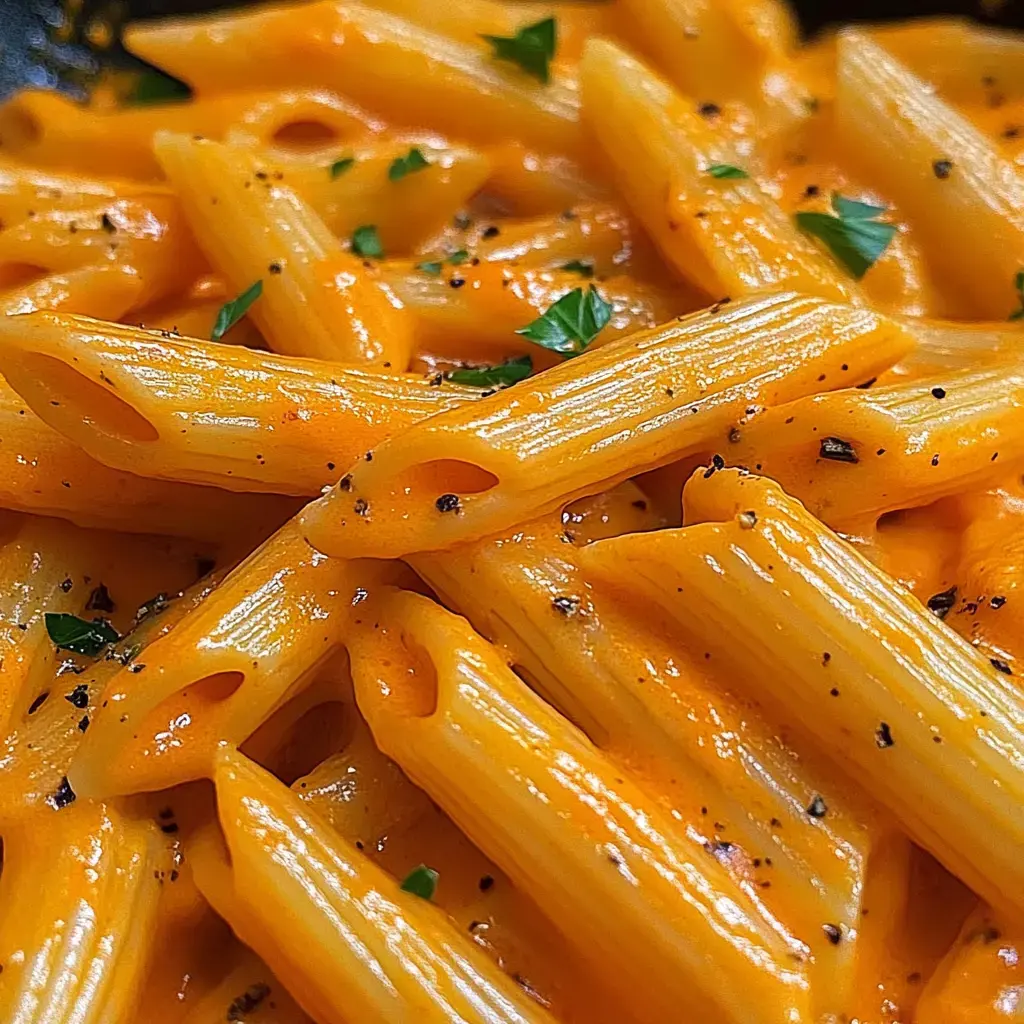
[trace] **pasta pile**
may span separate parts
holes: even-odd
[[[588,4],[523,0],[318,0],[129,26],[125,45],[155,68],[132,96],[100,86],[87,104],[27,90],[0,107],[0,827],[0,1020],[14,1024],[705,1024],[987,1024],[1024,1015],[1024,72],[1024,39],[950,19],[858,28],[805,45],[777,0],[617,0]]]

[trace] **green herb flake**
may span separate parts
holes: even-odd
[[[1021,307],[1011,313],[1008,319],[1014,321],[1024,319],[1024,269],[1017,271],[1014,281],[1014,286],[1018,294],[1018,301]]]
[[[554,56],[557,43],[556,19],[551,17],[519,29],[513,37],[486,35],[481,36],[493,47],[493,56],[497,59],[515,63],[525,72],[546,85],[550,80],[549,65]]]
[[[427,900],[431,900],[435,893],[439,876],[438,872],[425,865],[421,864],[408,874],[401,884],[401,889]]]
[[[447,262],[452,265],[459,265],[465,262],[469,259],[469,254],[467,250],[462,249],[453,253],[447,257]]]
[[[532,360],[529,355],[509,360],[502,364],[493,366],[464,368],[452,371],[447,376],[450,381],[470,386],[491,389],[508,387],[528,377],[532,371]]]
[[[368,258],[381,258],[384,253],[377,229],[375,225],[364,225],[355,229],[352,236],[351,243],[352,252],[357,255]]]
[[[800,212],[795,215],[796,224],[802,231],[819,239],[829,248],[835,258],[846,267],[855,278],[861,279],[886,250],[898,230],[897,226],[876,220],[887,208],[847,199],[834,192],[831,203],[835,215],[816,212]]]
[[[258,280],[235,299],[224,304],[219,311],[211,335],[211,341],[220,341],[227,332],[239,322],[262,293],[262,280]]]
[[[743,169],[734,165],[726,164],[713,164],[708,168],[708,172],[713,178],[720,179],[750,179],[749,173]]]
[[[125,101],[127,105],[138,106],[148,106],[181,102],[191,99],[192,91],[186,83],[156,68],[148,68],[140,72],[132,91]]]
[[[329,173],[331,180],[335,180],[354,165],[355,161],[354,156],[335,160],[329,167]]]
[[[592,278],[595,272],[593,264],[585,261],[575,260],[562,265],[560,269],[570,272],[574,272],[585,278]]]
[[[419,147],[412,147],[406,155],[395,159],[388,168],[388,179],[393,182],[401,179],[412,173],[425,169],[429,164]]]
[[[577,355],[584,351],[611,319],[612,306],[601,298],[595,287],[591,285],[586,293],[582,288],[574,289],[556,301],[541,316],[525,327],[515,332],[544,347],[570,357]]]
[[[439,276],[442,269],[442,263],[439,261],[429,261],[416,264],[416,268],[432,276]]]
[[[120,639],[119,635],[106,619],[97,618],[89,622],[74,615],[61,613],[45,613],[45,626],[50,639],[58,648],[89,656],[95,656],[106,646]]]

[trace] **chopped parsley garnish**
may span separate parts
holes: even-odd
[[[464,249],[460,249],[453,253],[447,258],[447,262],[452,265],[460,265],[469,259],[469,255],[468,251]]]
[[[897,226],[877,219],[887,208],[847,199],[833,192],[831,204],[835,215],[817,212],[799,212],[794,216],[799,229],[823,241],[835,258],[847,268],[859,281],[883,254],[897,232]]]
[[[427,900],[431,900],[435,893],[439,876],[438,872],[422,864],[408,874],[401,884],[401,889]]]
[[[528,377],[532,371],[532,359],[528,356],[523,356],[498,365],[482,367],[464,368],[452,371],[448,375],[449,380],[456,383],[483,388],[503,388],[514,384]]]
[[[1024,318],[1024,270],[1019,270],[1015,276],[1014,282],[1014,286],[1018,294],[1018,301],[1021,307],[1011,313],[1008,319],[1014,321]]]
[[[525,327],[515,332],[544,347],[567,356],[574,356],[583,352],[610,320],[613,307],[602,299],[592,284],[586,293],[582,288],[574,289],[553,303],[541,316]]]
[[[574,260],[562,265],[560,269],[570,272],[574,272],[585,278],[592,278],[595,272],[593,264],[586,261]]]
[[[234,326],[239,322],[262,293],[262,280],[258,280],[244,292],[236,298],[224,304],[219,311],[211,335],[211,340],[218,341]]]
[[[743,169],[734,165],[726,164],[715,164],[708,167],[708,172],[713,178],[720,179],[747,179],[751,176]]]
[[[429,164],[419,147],[412,147],[406,155],[395,159],[391,164],[388,171],[388,177],[392,182],[397,181],[412,173],[425,169]]]
[[[442,265],[441,261],[430,261],[417,264],[416,268],[432,276],[436,276],[440,275],[442,269]]]
[[[336,160],[329,166],[329,175],[332,180],[336,179],[355,164],[355,157],[349,157]]]
[[[106,619],[97,618],[89,622],[74,615],[61,613],[45,613],[45,626],[50,639],[59,648],[89,656],[95,656],[107,645],[116,641],[121,637]]]
[[[375,225],[364,225],[356,228],[352,235],[351,244],[352,252],[359,256],[370,258],[381,258],[384,253],[377,229]]]
[[[416,268],[432,276],[439,276],[443,267],[443,263],[447,263],[451,265],[460,265],[466,262],[469,258],[469,252],[464,249],[460,249],[450,255],[443,260],[436,260],[423,262],[416,264]]]
[[[156,68],[148,68],[140,72],[133,91],[125,100],[128,105],[144,106],[186,101],[191,98],[192,92],[189,86],[180,80]]]
[[[513,37],[486,35],[481,36],[493,46],[493,56],[497,59],[515,63],[524,71],[545,84],[549,82],[549,65],[554,56],[557,43],[556,19],[551,17],[519,29]]]

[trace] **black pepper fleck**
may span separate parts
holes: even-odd
[[[853,464],[859,463],[859,459],[853,446],[848,442],[836,437],[826,437],[821,440],[819,448],[819,458]]]
[[[954,585],[947,590],[933,595],[927,600],[927,606],[939,619],[944,619],[955,604],[958,591],[957,585]]]
[[[450,493],[446,493],[438,497],[435,502],[435,506],[439,512],[443,513],[456,512],[460,512],[460,500],[458,495]]]
[[[828,809],[825,801],[820,794],[815,794],[809,805],[806,809],[807,814],[811,817],[817,819],[825,818]]]
[[[996,658],[989,658],[991,665],[998,671],[1009,676],[1013,674],[1009,665],[1003,660]]]
[[[891,733],[890,726],[885,722],[881,722],[875,733],[876,745],[880,748],[885,749],[893,746],[895,742]]]
[[[932,162],[933,171],[937,179],[944,180],[950,177],[953,167],[953,162],[947,159],[939,159]]]

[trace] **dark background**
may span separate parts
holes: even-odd
[[[86,29],[92,17],[104,18],[116,26],[134,18],[155,17],[244,5],[244,1],[190,0],[84,0],[82,9],[67,40],[58,38],[63,19],[60,0],[0,0],[0,100],[18,87],[59,88],[81,96],[102,60],[128,64],[131,60],[116,46],[100,54],[86,42]],[[862,20],[892,20],[927,14],[966,14],[985,24],[1024,28],[1024,0],[844,0],[795,0],[795,5],[808,36],[831,24]],[[460,0],[436,0],[440,3]]]

